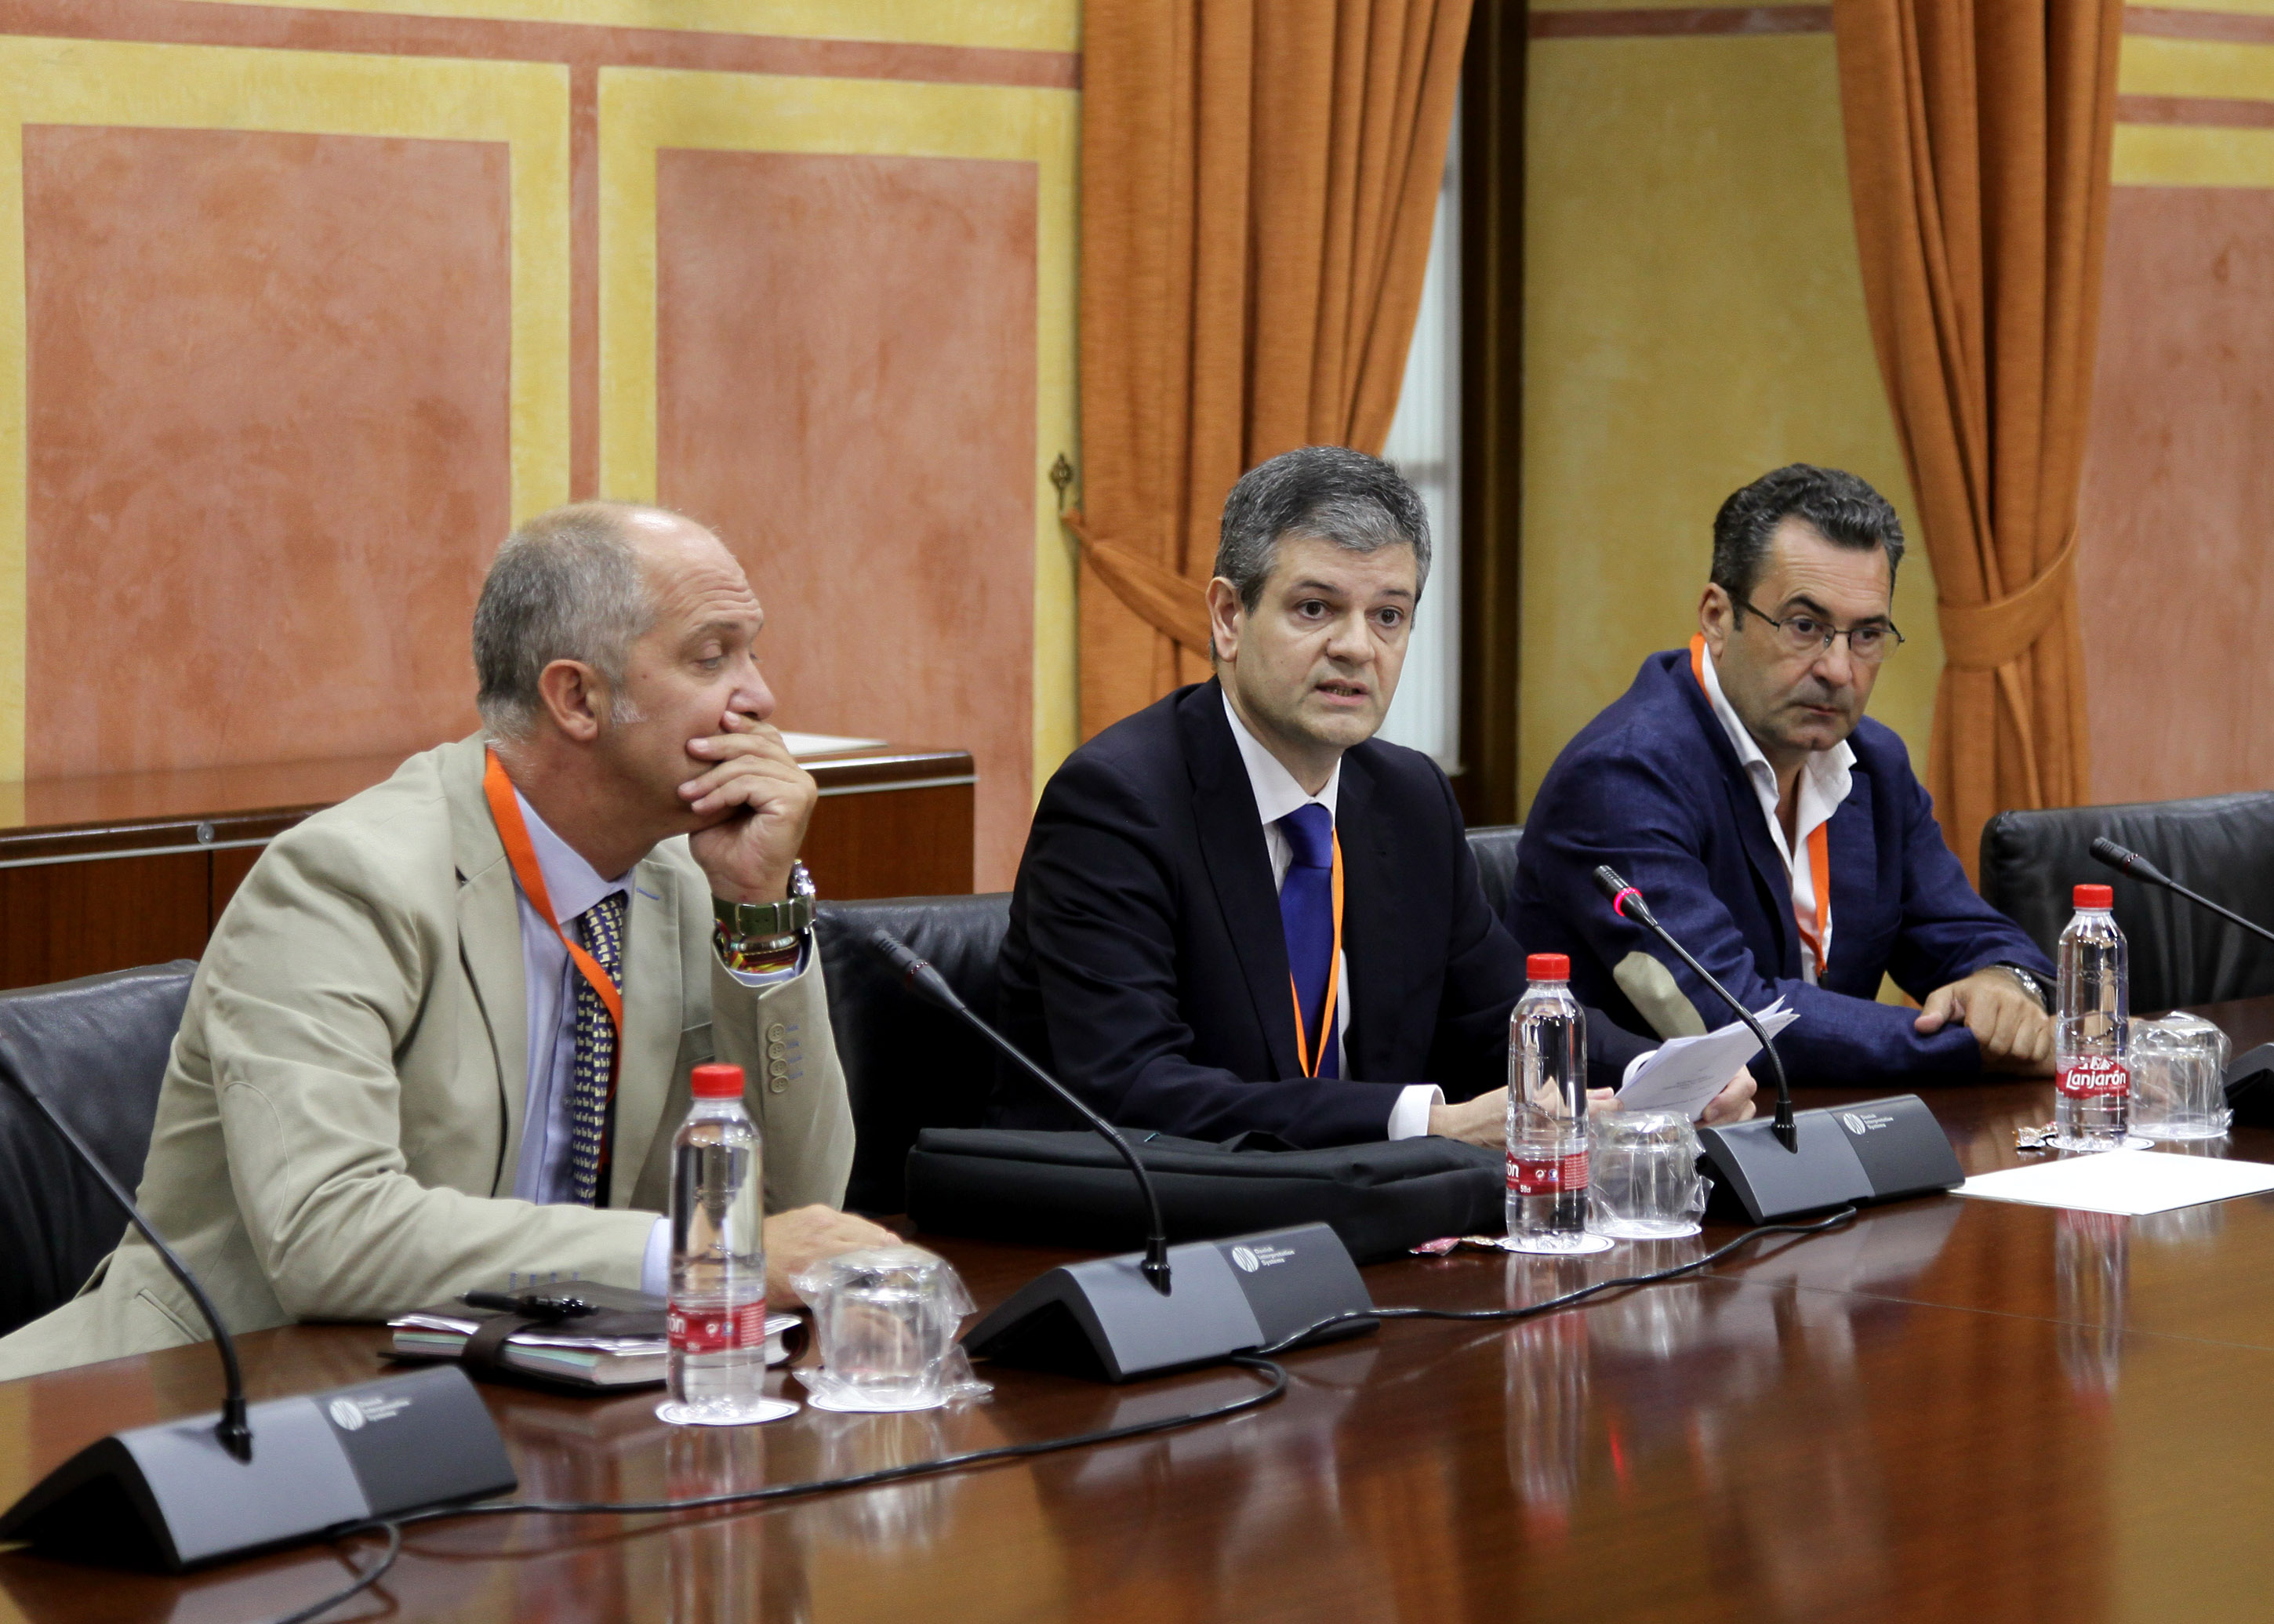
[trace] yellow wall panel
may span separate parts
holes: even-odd
[[[1894,616],[1909,642],[1883,672],[1869,712],[1900,733],[1923,765],[1941,658],[1932,583],[1868,330],[1849,206],[1832,37],[1818,35],[1535,41],[1530,76],[1520,797],[1526,806],[1560,748],[1627,686],[1647,653],[1687,643],[1710,562],[1710,521],[1722,499],[1760,472],[1796,460],[1843,467],[1867,479],[1896,504],[1914,540],[1899,580]]]
[[[601,74],[601,485],[618,496],[651,498],[657,485],[656,292],[656,153],[659,147],[1026,160],[1038,166],[1036,412],[1035,457],[1034,784],[1038,788],[1077,741],[1074,566],[1047,471],[1060,453],[1078,460],[1074,367],[1078,99],[1073,92],[1041,89],[613,69]]]
[[[24,771],[26,412],[21,128],[26,124],[106,124],[498,141],[509,145],[513,314],[509,421],[512,508],[517,518],[566,500],[568,486],[568,72],[559,65],[0,37],[0,781],[20,780]]]

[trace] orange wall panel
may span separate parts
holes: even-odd
[[[2112,193],[2099,357],[2082,503],[2078,580],[2086,646],[2094,801],[2116,803],[2274,787],[2274,663],[2267,658],[2265,628],[2274,619],[2274,191],[2253,188],[2118,185]]]
[[[508,149],[498,143],[214,131],[32,126],[24,145],[28,357],[26,775],[36,778],[410,751],[473,725],[468,620],[487,559],[508,527]]]
[[[714,526],[743,560],[770,616],[763,652],[785,726],[969,748],[978,765],[976,882],[982,891],[1008,886],[1022,846],[1032,801],[1036,168],[1016,161],[666,150],[657,172],[658,479],[660,500]]]

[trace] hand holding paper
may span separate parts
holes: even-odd
[[[1759,1050],[1760,1043],[1744,1025],[1735,1022],[1703,1035],[1670,1039],[1645,1062],[1633,1078],[1620,1089],[1616,1097],[1620,1109],[1679,1111],[1688,1119],[1697,1120],[1710,1101]],[[1797,1019],[1797,1013],[1784,1007],[1781,998],[1757,1015],[1764,1029],[1773,1038]]]

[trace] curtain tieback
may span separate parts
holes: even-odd
[[[2079,532],[2074,526],[2055,558],[2047,568],[2019,590],[1982,605],[1961,605],[1940,599],[1937,605],[1946,663],[1952,669],[1992,672],[2012,663],[2038,641],[2070,599],[2073,562]]]
[[[1119,543],[1095,539],[1088,534],[1082,514],[1078,509],[1061,515],[1061,522],[1076,538],[1083,557],[1126,606],[1156,630],[1203,658],[1209,646],[1209,617],[1203,590],[1184,576],[1145,559]]]

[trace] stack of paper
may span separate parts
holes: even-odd
[[[1760,1042],[1743,1022],[1734,1022],[1709,1034],[1668,1040],[1618,1092],[1619,1105],[1627,1109],[1678,1111],[1693,1120],[1700,1116],[1708,1103],[1759,1050]],[[1772,1040],[1799,1017],[1779,999],[1755,1016]]]

